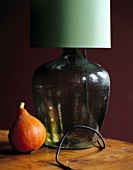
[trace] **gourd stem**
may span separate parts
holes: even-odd
[[[24,108],[25,103],[23,102],[21,102],[19,108],[19,109]]]

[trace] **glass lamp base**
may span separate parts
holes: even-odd
[[[85,58],[81,54],[78,49],[64,49],[61,57],[55,60],[48,63],[44,64],[38,68],[35,72],[33,76],[33,81],[32,85],[33,89],[33,97],[35,110],[37,118],[43,123],[46,128],[47,132],[46,140],[45,145],[52,147],[57,147],[64,133],[70,128],[76,125],[81,125],[88,126],[94,129],[98,132],[101,130],[104,119],[106,114],[108,103],[109,96],[110,92],[110,79],[108,73],[100,66],[89,61]],[[63,143],[62,147],[67,149],[75,149],[88,148],[94,145],[97,140],[97,136],[94,132],[83,129],[74,129],[66,138]]]

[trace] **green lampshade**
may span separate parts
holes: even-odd
[[[66,48],[70,47],[77,48],[110,48],[111,44],[110,35],[110,0],[31,0],[31,19],[30,42],[31,47],[57,47]]]

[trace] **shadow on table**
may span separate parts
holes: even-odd
[[[2,143],[1,141],[0,146],[0,155],[18,155],[23,153],[16,152],[18,151],[13,150],[8,142],[4,142]],[[0,157],[1,157],[2,156],[0,156]]]

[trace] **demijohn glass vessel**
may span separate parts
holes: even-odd
[[[74,48],[65,48],[60,58],[42,65],[34,72],[32,85],[33,91],[33,96],[35,111],[37,117],[45,126],[47,131],[45,145],[52,147],[57,147],[61,138],[66,131],[70,128],[75,125],[83,125],[88,126],[94,129],[98,132],[100,132],[107,110],[110,91],[110,79],[108,74],[102,67],[87,60],[78,49]],[[97,139],[97,135],[93,132],[82,129],[76,129],[68,135],[63,143],[62,147],[69,149],[75,149],[88,148],[92,146],[96,143]]]

